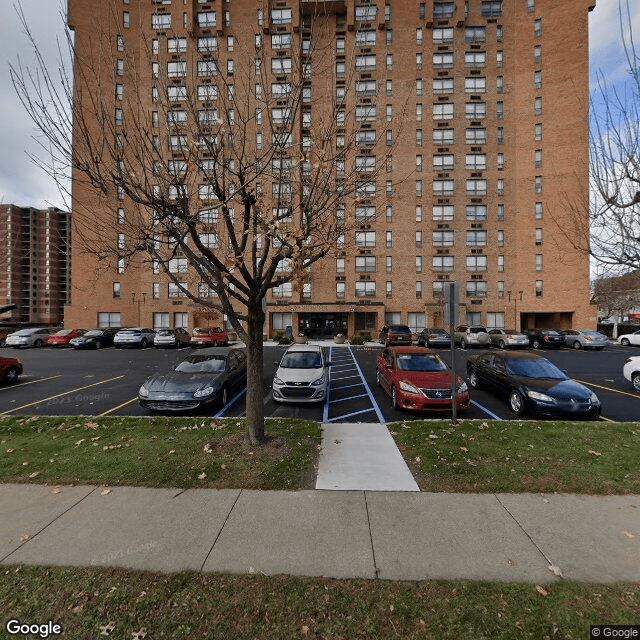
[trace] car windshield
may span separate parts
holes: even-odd
[[[186,359],[177,365],[175,371],[186,373],[215,373],[224,372],[226,368],[226,358],[218,356],[212,356],[194,355]]]
[[[18,331],[13,335],[22,336],[26,336],[33,335],[31,334],[35,331],[31,329],[24,329],[19,331]]]
[[[208,335],[209,333],[209,329],[205,328],[202,328],[198,329],[194,329],[193,331],[193,335]]]
[[[431,330],[427,330],[427,333],[429,333],[433,335],[449,335],[442,329],[433,329]]]
[[[84,337],[92,337],[101,336],[103,333],[103,331],[99,330],[93,330],[84,334]]]
[[[553,336],[558,336],[559,334],[557,331],[553,330],[544,330],[540,332],[544,335]]]
[[[68,335],[73,331],[69,329],[64,329],[55,333],[55,335],[59,336],[63,336]]]
[[[512,359],[506,359],[505,364],[509,373],[515,376],[539,379],[555,379],[564,380],[568,377],[552,363],[545,359],[528,360]]]
[[[173,334],[172,330],[168,330],[167,329],[163,330],[158,330],[157,333],[158,336],[172,336]]]
[[[483,333],[487,331],[482,327],[470,327],[469,329],[470,333]]]
[[[402,371],[423,372],[431,372],[446,371],[448,366],[437,356],[433,355],[411,354],[397,356],[397,368]]]
[[[390,332],[399,333],[411,333],[409,327],[401,325],[391,325],[389,329]]]
[[[141,331],[139,330],[123,330],[119,332],[122,335],[136,335],[141,333]]]
[[[322,359],[320,353],[316,352],[297,351],[288,353],[285,354],[280,363],[280,367],[285,368],[310,369],[322,367]]]

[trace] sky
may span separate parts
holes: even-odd
[[[11,82],[9,71],[9,64],[17,65],[19,61],[24,65],[33,66],[33,54],[19,20],[16,8],[18,0],[1,0],[0,8],[0,204],[12,204],[42,208],[50,206],[65,207],[64,202],[55,184],[43,170],[34,165],[26,153],[40,152],[40,148],[32,139],[37,133],[19,101]],[[595,86],[595,75],[599,70],[610,83],[624,82],[626,69],[620,35],[620,24],[618,10],[618,0],[597,0],[596,8],[590,15],[590,58],[592,86]],[[65,44],[63,16],[66,10],[66,0],[20,0],[26,19],[46,59],[54,62],[59,59],[56,39]],[[640,1],[630,0],[631,11],[635,14],[631,19],[631,24],[640,25]],[[640,27],[636,36],[640,40]],[[558,0],[568,2],[573,0]]]

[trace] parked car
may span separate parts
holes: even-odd
[[[246,387],[247,365],[245,350],[234,348],[225,349],[209,349],[189,355],[171,371],[165,374],[155,374],[146,380],[138,391],[138,401],[142,407],[155,411],[181,412],[198,409],[214,404],[227,405],[232,393]]]
[[[451,373],[448,367],[435,352],[422,347],[403,347],[399,346],[386,348],[378,355],[376,367],[376,382],[391,398],[391,403],[394,409],[441,411],[449,411],[452,407]],[[458,376],[456,382],[457,393],[456,408],[461,411],[468,409],[470,399],[467,384]]]
[[[489,346],[491,343],[491,339],[485,327],[480,325],[459,325],[454,332],[454,339],[456,344],[459,344],[462,349],[472,346]]]
[[[496,328],[489,331],[490,340],[492,345],[497,346],[502,349],[509,347],[516,348],[525,348],[529,346],[529,340],[527,335],[521,332],[514,330],[508,330]]]
[[[16,358],[0,356],[0,381],[1,381],[7,384],[12,384],[18,381],[19,377],[23,372],[23,366],[22,361]]]
[[[106,328],[104,329],[96,329],[85,332],[82,336],[71,339],[70,344],[74,349],[100,349],[106,347],[113,346],[114,338],[118,330],[114,328]]]
[[[564,330],[559,333],[564,337],[566,346],[576,349],[590,349],[601,350],[609,344],[609,338],[603,334],[593,330]]]
[[[640,392],[640,356],[634,356],[627,359],[623,367],[623,376],[632,383],[635,390],[636,391]]]
[[[47,345],[49,346],[56,347],[69,346],[70,342],[73,338],[80,337],[87,331],[83,329],[61,329],[47,338]]]
[[[229,342],[228,334],[221,327],[208,327],[204,328],[193,328],[192,335],[190,342],[191,346],[195,347],[214,346],[228,346]]]
[[[446,347],[450,346],[451,342],[450,334],[443,329],[430,328],[432,329],[425,328],[419,333],[417,342],[419,346],[432,347]]]
[[[469,358],[467,365],[467,373],[470,386],[475,389],[485,388],[496,396],[506,398],[511,409],[518,416],[529,412],[542,415],[576,419],[580,418],[595,419],[601,414],[601,405],[595,393],[585,386],[574,381],[547,359],[534,353],[523,353],[490,351]]]
[[[158,348],[169,347],[173,347],[177,348],[190,345],[191,335],[184,328],[176,328],[174,329],[158,329],[154,338],[154,347]]]
[[[39,327],[23,329],[8,335],[6,339],[6,346],[11,346],[15,348],[30,347],[42,347],[46,342],[49,336],[54,330],[49,328]]]
[[[130,347],[145,348],[154,343],[155,333],[153,329],[137,327],[135,328],[128,328],[120,330],[115,334],[113,344],[115,348]]]
[[[632,345],[635,346],[640,346],[640,330],[639,330],[629,334],[623,334],[618,337],[618,341],[621,345],[626,346]]]
[[[528,337],[530,346],[535,349],[544,348],[559,348],[565,344],[564,338],[558,331],[550,329],[532,329],[524,331]]]
[[[408,326],[399,324],[388,325],[390,326],[385,325],[382,329],[379,335],[379,342],[385,346],[396,345],[412,345],[412,334],[411,330]]]
[[[277,402],[323,402],[328,394],[330,362],[326,360],[323,349],[319,345],[295,344],[288,348],[279,363],[273,380],[272,391],[273,399]]]

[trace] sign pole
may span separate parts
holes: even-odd
[[[448,317],[450,332],[451,366],[451,387],[452,409],[452,422],[457,422],[457,395],[455,353],[455,341],[454,334],[457,317],[458,306],[459,288],[457,282],[449,283],[449,285],[446,290],[445,307],[446,315]]]

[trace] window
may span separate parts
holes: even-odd
[[[535,204],[534,211],[534,215],[535,219],[541,219],[543,216],[543,211],[542,202],[536,202]]]
[[[485,42],[486,36],[484,27],[465,27],[465,43],[470,44],[482,43]],[[453,29],[451,29],[451,41],[453,41]],[[435,41],[435,36],[434,37],[434,43]]]
[[[361,281],[355,283],[355,297],[374,297],[376,293],[376,283],[371,281]]]
[[[542,123],[538,123],[534,125],[534,141],[538,141],[542,140]]]
[[[376,231],[355,231],[355,242],[356,246],[362,248],[371,247],[375,247],[376,243]]]
[[[498,246],[504,246],[505,242],[505,235],[504,230],[498,230],[497,233],[497,242]]]
[[[117,35],[116,40],[116,47],[117,51],[124,51],[125,44],[124,43],[124,36],[120,35]]]
[[[392,256],[386,256],[386,272],[390,274],[393,270],[393,260]]]
[[[498,255],[497,258],[497,271],[500,272],[504,272],[505,266],[505,259],[504,255]]]
[[[385,138],[386,146],[392,146],[393,142],[393,134],[391,130],[387,130],[385,133]]]
[[[129,28],[130,24],[130,13],[128,12],[123,12],[123,27],[125,28]]]
[[[423,170],[423,156],[421,155],[416,155],[416,172],[422,172]]]
[[[500,120],[505,118],[504,117],[504,104],[501,100],[496,103],[496,119]]]
[[[168,38],[167,41],[167,49],[168,53],[182,53],[187,51],[187,38]]]
[[[466,219],[473,221],[485,221],[487,218],[487,206],[478,204],[470,204],[466,206]]]
[[[486,89],[486,78],[482,77],[466,77],[465,80],[465,92],[474,94],[485,93]]]
[[[542,71],[534,71],[533,78],[533,84],[534,88],[539,89],[542,87]]]
[[[481,171],[486,169],[486,154],[467,154],[465,157],[465,169],[473,171]]]
[[[356,63],[355,65],[356,71],[362,72],[363,71],[368,71],[375,70],[376,66],[376,55],[356,55]]]
[[[475,256],[466,256],[466,272],[485,272],[487,269],[487,256]]]
[[[416,281],[415,288],[416,299],[421,299],[423,290],[422,281]],[[423,327],[421,328],[424,328],[424,324]],[[421,329],[418,330],[421,331]]]
[[[433,80],[433,93],[436,95],[451,94],[454,90],[454,83],[453,78],[440,78]]]
[[[376,141],[376,132],[373,130],[364,130],[355,132],[355,141],[357,146],[365,146],[374,145]]]
[[[537,148],[534,152],[534,165],[537,169],[538,168],[542,166],[542,150]]]
[[[274,298],[291,298],[293,291],[292,282],[287,282],[272,288],[272,294]],[[344,284],[342,283],[336,283],[339,284]]]
[[[483,179],[470,179],[466,181],[466,195],[474,197],[487,195],[487,181]]]
[[[433,167],[434,171],[438,172],[445,171],[450,171],[454,169],[454,154],[442,154],[433,156]]]
[[[446,145],[454,143],[454,130],[449,128],[441,128],[433,130],[433,140],[434,144],[441,145]]]
[[[116,269],[117,273],[122,274],[126,273],[125,272],[125,262],[124,258],[118,258],[117,263]]]
[[[534,181],[534,190],[536,194],[538,194],[542,193],[542,176],[535,176]]]
[[[387,122],[390,122],[393,118],[393,107],[391,104],[387,104],[385,112],[386,112],[386,118]]]
[[[505,161],[505,157],[504,153],[498,153],[497,156],[497,166],[498,170],[502,170],[504,169]]]
[[[423,260],[421,256],[416,256],[415,259],[415,267],[416,273],[421,273],[422,271]]]
[[[444,19],[453,17],[455,12],[455,2],[441,2],[435,1],[433,8],[433,16],[434,20]]]
[[[535,0],[527,0],[527,10],[530,14],[531,13],[535,11]]]
[[[186,62],[182,61],[172,62],[167,62],[167,75],[169,78],[184,77],[186,76]]]
[[[541,254],[536,254],[535,257],[535,271],[540,273],[543,269],[543,255]]]
[[[435,247],[450,247],[454,245],[454,231],[433,231],[432,234],[432,245]]]
[[[454,107],[453,103],[437,103],[433,105],[433,120],[448,120],[453,118],[454,111]]]
[[[336,285],[336,298],[339,299],[344,299],[345,297],[345,293],[346,289],[345,282],[337,282]]]
[[[481,231],[473,230],[471,231],[466,231],[466,245],[470,247],[486,246],[487,242],[487,232],[483,230]]]
[[[504,195],[504,180],[503,178],[499,178],[496,183],[496,193],[499,197],[500,196]]]
[[[467,144],[476,145],[486,144],[487,139],[486,130],[485,128],[467,128],[465,131],[465,141]]]
[[[535,45],[533,48],[533,53],[534,61],[536,64],[541,62],[542,54],[542,49],[541,45]]]
[[[497,219],[500,220],[504,220],[505,216],[505,208],[504,204],[498,204],[497,207]]]
[[[376,94],[377,89],[375,80],[357,80],[355,86],[356,96],[371,96]]]
[[[534,115],[541,115],[542,111],[542,97],[535,97],[534,99],[534,103],[533,107]]]
[[[123,123],[123,110],[120,108],[116,108],[115,111],[115,124],[118,125],[122,125]]]
[[[386,295],[387,298],[391,298],[393,295],[393,285],[392,281],[386,281],[385,289]]]
[[[423,66],[423,54],[421,53],[416,53],[416,69],[418,70],[422,70]]]
[[[499,328],[504,329],[505,323],[504,312],[487,312],[487,328]]]
[[[159,30],[171,29],[171,14],[152,14],[152,29]]]
[[[116,59],[116,75],[120,76],[124,75],[124,60],[120,59]]]
[[[467,102],[465,105],[465,118],[472,120],[478,120],[486,117],[486,103],[482,102]]]
[[[119,282],[113,282],[112,291],[112,297],[115,298],[120,298],[121,296],[121,283]]]
[[[469,52],[465,52],[465,67],[469,68],[474,67],[484,67],[486,62],[486,52],[479,52],[471,51]]]
[[[535,283],[535,296],[538,297],[543,297],[543,281],[541,280],[536,280]]]
[[[385,247],[388,248],[392,248],[393,246],[393,232],[391,231],[386,231],[385,242]]]
[[[434,205],[432,209],[432,219],[435,221],[452,221],[454,218],[454,205]]]
[[[386,96],[392,96],[393,94],[393,87],[392,80],[388,79],[385,84],[385,92]]]
[[[543,229],[541,228],[536,228],[535,231],[535,244],[538,245],[542,245],[543,243]]]
[[[423,193],[423,181],[421,180],[416,180],[415,185],[415,193],[416,197],[421,197]]]
[[[123,100],[123,85],[121,84],[116,84],[115,89],[115,98],[118,102]]]
[[[496,52],[496,67],[501,68],[504,66],[504,52],[500,50]],[[501,75],[500,78],[502,78]]]
[[[498,281],[497,284],[497,291],[498,297],[502,298],[504,297],[505,289],[505,285],[504,281]]]
[[[97,317],[97,326],[100,328],[107,328],[111,327],[118,328],[121,326],[121,313],[98,312]]]
[[[440,70],[445,69],[449,69],[453,68],[454,61],[454,57],[453,53],[434,53],[432,60],[433,67]]]
[[[540,37],[542,32],[541,25],[541,18],[540,20],[539,18],[534,20],[534,37]]]
[[[217,51],[217,38],[210,36],[206,36],[204,37],[198,37],[197,44],[198,51],[202,53],[212,53]]]
[[[376,120],[376,105],[365,105],[363,106],[356,106],[355,115],[355,120],[358,122],[372,122]]]
[[[453,36],[454,32],[453,28],[449,27],[443,28],[434,28],[432,33],[433,43],[437,45],[453,43],[454,38]]]
[[[484,17],[499,17],[502,13],[502,0],[490,0],[488,1],[483,1],[481,5],[481,15]]]
[[[454,256],[434,256],[432,259],[432,267],[433,271],[438,272],[452,272],[454,269]]]
[[[393,221],[393,209],[392,205],[386,205],[385,214],[385,221],[389,223]]]
[[[415,234],[415,244],[416,248],[421,248],[422,246],[422,231],[416,231]]]
[[[473,280],[475,281],[466,281],[466,297],[482,297],[486,296],[487,290],[487,283],[483,281]]]
[[[273,58],[271,61],[271,67],[272,73],[277,74],[286,74],[291,73],[292,67],[292,62],[291,58]]]
[[[234,60],[232,59],[228,59],[227,62],[227,75],[233,75],[234,73]]]
[[[364,206],[360,205],[356,206],[355,213],[355,220],[358,222],[370,222],[375,220],[376,216],[376,210],[375,206]]]
[[[376,271],[376,260],[375,256],[356,256],[355,261],[355,269],[356,273],[370,273]]]
[[[496,134],[496,139],[498,144],[503,144],[504,142],[504,127],[497,127]]]

